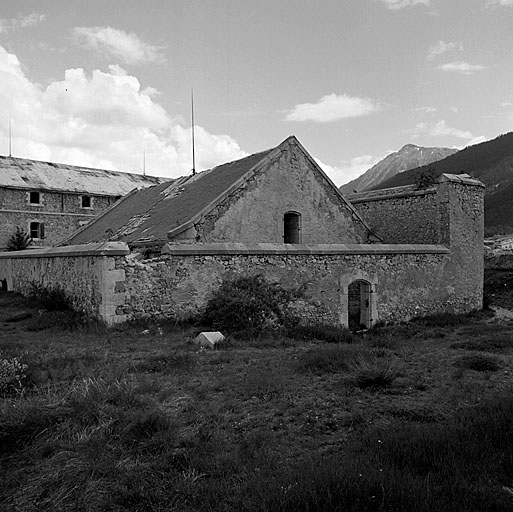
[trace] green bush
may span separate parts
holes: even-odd
[[[241,335],[257,336],[265,332],[278,332],[282,330],[286,320],[283,310],[286,305],[295,297],[295,293],[285,289],[278,284],[270,282],[260,275],[245,276],[226,279],[208,302],[202,320],[205,324],[226,332]]]

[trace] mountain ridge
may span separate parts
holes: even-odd
[[[418,146],[413,144],[406,144],[399,150],[388,155],[374,165],[359,177],[343,185],[339,188],[342,193],[347,195],[357,191],[359,192],[371,189],[383,182],[398,174],[423,165],[427,165],[446,157],[456,152],[456,149],[449,148],[427,147]]]

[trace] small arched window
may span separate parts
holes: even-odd
[[[289,244],[297,244],[301,243],[300,231],[301,227],[301,215],[296,212],[287,212],[284,216],[284,243]]]

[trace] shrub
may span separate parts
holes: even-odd
[[[389,360],[364,358],[359,356],[352,364],[353,379],[356,386],[363,389],[384,389],[389,387],[399,375],[398,371]]]
[[[23,382],[26,376],[25,372],[27,368],[27,365],[22,363],[15,357],[4,357],[0,350],[0,395],[15,389],[21,389],[23,385]]]
[[[208,302],[202,320],[206,325],[210,325],[217,329],[236,334],[253,335],[257,336],[263,332],[282,331],[285,320],[283,312],[285,305],[295,296],[293,292],[284,289],[279,284],[270,282],[260,275],[254,276],[243,276],[230,279],[226,279]]]
[[[46,286],[39,283],[32,283],[31,287],[27,294],[27,297],[38,305],[49,311],[66,311],[73,310],[72,304],[70,299],[64,290],[58,286]]]
[[[13,235],[9,239],[7,243],[7,251],[18,251],[27,249],[31,243],[31,239],[28,233],[18,226]]]

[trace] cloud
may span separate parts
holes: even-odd
[[[433,137],[453,137],[467,141],[465,145],[473,145],[487,140],[484,136],[474,136],[469,130],[461,130],[448,125],[444,119],[437,122],[428,124],[426,123],[419,123],[415,128],[414,135],[427,134]]]
[[[431,4],[430,0],[377,0],[386,5],[389,10],[399,10],[408,7],[419,5],[424,5],[429,7]]]
[[[438,110],[439,109],[432,107],[428,106],[424,106],[422,107],[417,107],[412,109],[412,111],[416,112],[420,112],[422,114],[432,114],[437,112]]]
[[[306,103],[296,105],[286,116],[286,121],[301,121],[330,122],[346,118],[359,117],[367,115],[380,109],[380,104],[369,98],[352,97],[348,95],[337,95],[333,93],[323,97],[315,103]]]
[[[161,52],[162,47],[154,46],[144,42],[135,33],[129,33],[110,27],[76,27],[71,30],[76,43],[90,49],[108,56],[112,56],[121,59],[124,63],[135,65],[146,62],[161,63],[165,60]]]
[[[485,5],[488,7],[509,6],[513,6],[513,0],[488,0],[487,4]]]
[[[451,50],[457,50],[459,51],[463,50],[462,45],[457,43],[451,42],[446,42],[439,40],[436,44],[431,46],[428,51],[428,58],[433,59],[440,55],[441,55]]]
[[[470,64],[466,62],[460,61],[456,61],[458,62],[453,62],[444,64],[437,67],[436,69],[441,70],[447,72],[453,72],[468,75],[474,74],[477,70],[478,71],[486,69],[485,66],[480,65]]]
[[[156,91],[151,88],[142,88],[137,77],[127,74],[120,66],[110,66],[107,71],[94,70],[91,74],[80,68],[66,70],[63,79],[51,83],[45,88],[27,78],[17,57],[0,46],[0,144],[5,155],[8,145],[8,114],[12,116],[13,156],[133,172],[141,172],[143,145],[146,153],[146,167],[148,174],[172,177],[187,174],[191,168],[191,130],[169,114],[156,100]],[[235,140],[227,135],[212,134],[198,125],[195,132],[197,169],[203,169],[246,156]]]
[[[19,14],[14,18],[9,19],[3,18],[0,19],[0,34],[9,32],[24,28],[29,28],[34,27],[41,23],[45,20],[45,15],[39,13],[33,12],[27,15]]]
[[[342,161],[338,166],[332,166],[324,163],[318,159],[315,159],[320,166],[338,187],[358,177],[369,169],[385,156],[377,157],[370,155],[363,155],[351,159]]]

